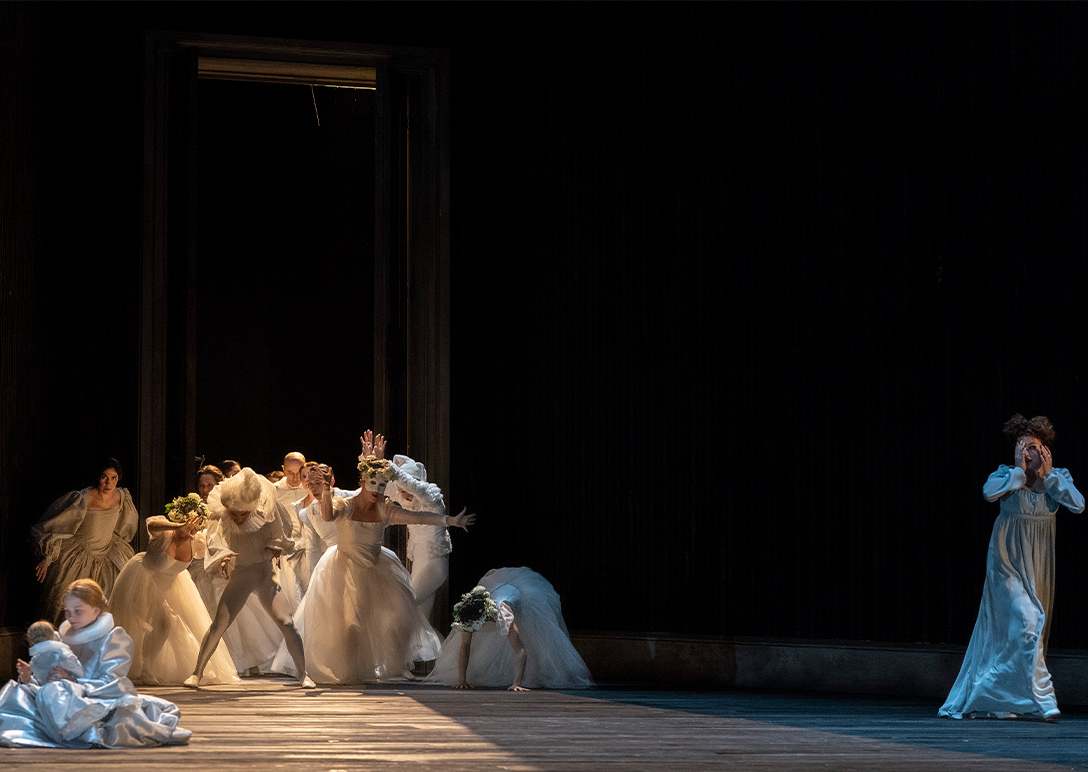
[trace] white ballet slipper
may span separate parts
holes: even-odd
[[[184,686],[190,688],[198,689],[200,684],[200,680],[197,675],[193,674],[188,677],[183,683]]]
[[[304,675],[299,681],[299,687],[305,689],[309,689],[316,688],[316,685],[308,675]]]

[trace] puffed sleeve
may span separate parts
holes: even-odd
[[[1068,470],[1063,468],[1054,468],[1051,474],[1044,479],[1044,483],[1047,497],[1075,513],[1082,513],[1085,508],[1085,498],[1074,485],[1072,477]]]
[[[443,494],[439,486],[432,483],[422,481],[403,473],[387,487],[387,492],[392,489],[390,498],[407,510],[430,512],[445,515],[446,511]],[[401,495],[402,491],[411,494],[413,498],[410,502]]]
[[[139,517],[130,493],[127,489],[121,489],[122,502],[121,500],[119,518],[115,530],[119,540],[127,544],[131,541],[137,530],[138,526]]]
[[[59,498],[53,502],[42,517],[32,528],[32,538],[43,558],[52,564],[59,555],[61,545],[73,535],[85,518],[87,510],[86,501],[87,488],[80,491],[73,491]]]
[[[406,511],[399,506],[389,503],[379,503],[378,508],[383,521],[387,524],[421,524],[445,527],[445,515],[433,512],[423,511]]]
[[[235,554],[229,547],[220,529],[220,520],[210,520],[206,532],[206,549],[204,559],[205,571],[213,575],[222,576],[221,561],[229,555]]]
[[[285,505],[276,500],[272,505],[273,511],[273,516],[270,521],[271,526],[270,533],[271,537],[266,543],[266,548],[277,549],[284,555],[292,555],[298,548],[295,540],[291,535],[293,531],[293,520]]]
[[[127,676],[130,669],[133,653],[133,643],[131,638],[123,628],[115,627],[104,638],[93,668],[89,667],[83,678],[75,679],[85,687],[85,696],[106,699],[116,699],[128,694],[136,694],[135,688]]]
[[[983,494],[985,499],[990,502],[994,502],[1010,491],[1023,487],[1026,481],[1026,473],[1019,467],[1012,467],[1002,464],[989,477],[983,487]]]
[[[164,516],[154,516],[147,519],[146,526],[150,538],[150,542],[144,555],[143,562],[145,567],[152,572],[161,571],[173,561],[167,551],[168,542],[173,538],[173,534],[181,524],[173,522]]]

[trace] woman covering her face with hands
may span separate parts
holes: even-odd
[[[1052,721],[1059,713],[1045,657],[1053,598],[1056,513],[1060,505],[1079,514],[1086,504],[1067,469],[1053,467],[1051,448],[1056,433],[1045,415],[1027,419],[1017,413],[1005,423],[1004,434],[1014,442],[1013,465],[1000,465],[983,486],[985,500],[999,503],[1000,509],[989,543],[984,587],[978,618],[958,677],[939,715],[955,718],[1027,718]]]

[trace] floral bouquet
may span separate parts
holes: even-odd
[[[376,478],[381,478],[388,482],[398,476],[397,471],[389,461],[385,459],[380,459],[373,455],[366,455],[360,457],[357,467],[359,472],[362,477]]]
[[[452,626],[467,632],[473,632],[480,629],[487,620],[495,615],[497,608],[488,591],[482,586],[478,585],[469,592],[462,595],[460,600],[453,608],[453,621]]]
[[[180,524],[185,523],[194,515],[198,515],[200,519],[197,530],[202,530],[206,527],[209,517],[209,508],[197,493],[189,493],[189,495],[177,497],[165,505],[165,516],[172,522]]]

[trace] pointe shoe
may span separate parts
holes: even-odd
[[[299,681],[299,687],[305,689],[311,689],[316,688],[316,685],[308,675],[304,675]]]
[[[200,683],[200,679],[197,675],[193,674],[186,679],[183,683],[184,686],[190,688],[199,688]]]

